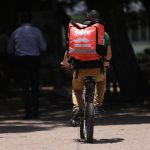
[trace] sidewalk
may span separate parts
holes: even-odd
[[[41,110],[42,114],[40,119],[27,121],[21,120],[20,117],[23,113],[22,104],[19,99],[17,100],[11,99],[7,99],[3,102],[0,103],[0,150],[63,150],[120,150],[150,150],[150,141],[149,143],[150,135],[150,110],[140,107],[132,107],[134,106],[127,107],[123,107],[112,109],[108,109],[105,115],[101,118],[95,120],[94,136],[94,140],[93,144],[89,144],[79,140],[79,127],[71,127],[68,123],[71,114],[71,110],[70,106],[62,107],[60,102],[56,105],[51,103],[48,98],[45,100],[40,98],[41,106]],[[57,101],[58,100],[65,100],[58,97]]]

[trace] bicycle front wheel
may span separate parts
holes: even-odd
[[[81,120],[80,125],[80,137],[81,139],[85,139],[85,120]]]
[[[85,117],[85,138],[88,143],[92,143],[93,141],[94,127],[94,107],[93,103],[88,103],[86,109],[86,111],[85,114],[86,112]]]

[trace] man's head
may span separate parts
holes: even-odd
[[[88,12],[87,11],[86,19],[88,20],[92,20],[90,21],[97,19],[99,19],[99,12],[96,10],[92,10]]]
[[[31,22],[32,16],[32,15],[30,11],[25,11],[27,12],[23,12],[21,15],[21,23],[27,23]]]
[[[70,16],[70,19],[75,22],[82,23],[85,21],[86,17],[86,12],[81,12],[83,13],[77,13]]]

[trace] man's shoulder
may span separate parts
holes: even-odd
[[[87,25],[91,23],[91,21],[87,20],[82,24]]]
[[[110,42],[110,38],[108,33],[106,31],[104,36],[105,42],[106,47],[107,46],[111,44]]]
[[[104,33],[106,37],[109,37],[109,34],[106,32]]]
[[[41,30],[37,27],[32,25],[31,27],[34,31],[39,32],[41,32]]]
[[[96,20],[85,20],[83,24],[85,24],[86,25],[100,23],[98,24],[104,25],[104,22],[103,21],[99,19],[94,19]]]
[[[110,40],[110,37],[108,33],[106,31],[104,34],[106,40]]]

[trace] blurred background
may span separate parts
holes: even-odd
[[[11,34],[20,24],[20,14],[26,10],[31,10],[33,17],[32,24],[40,28],[46,40],[48,46],[46,54],[42,58],[40,73],[40,82],[41,96],[47,96],[51,103],[58,103],[58,100],[71,103],[71,88],[72,70],[65,70],[61,68],[60,63],[62,61],[65,50],[66,52],[67,29],[70,18],[79,14],[84,13],[89,10],[94,9],[99,10],[101,18],[105,23],[106,30],[110,36],[113,56],[111,62],[111,69],[107,71],[107,89],[105,97],[106,101],[105,102],[121,103],[126,102],[142,105],[150,105],[150,0],[83,0],[10,0],[12,1],[5,0],[1,0],[0,9],[0,76],[0,101],[3,103],[5,99],[12,98],[14,92],[16,97],[19,96],[19,88],[16,83],[15,75],[11,61],[11,59],[7,54],[7,43]]]

